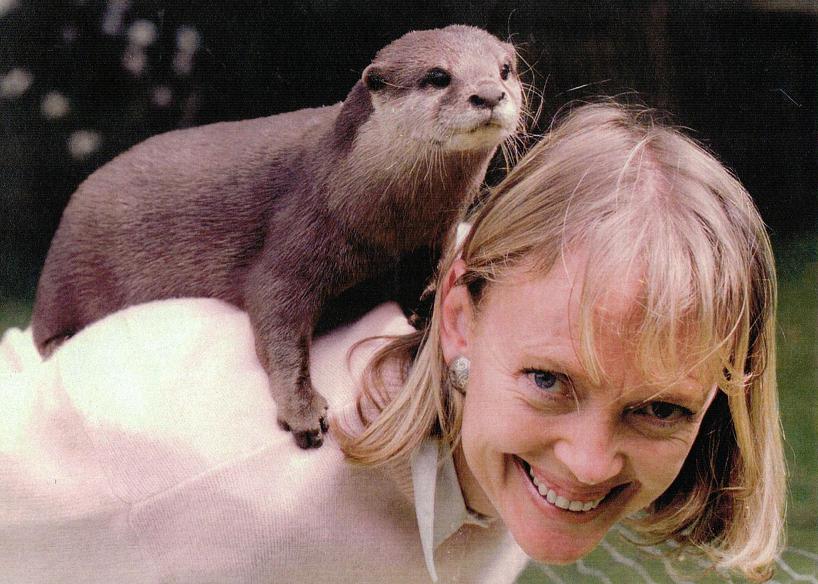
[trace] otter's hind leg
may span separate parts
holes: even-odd
[[[34,343],[41,356],[46,359],[50,357],[55,350],[84,326],[77,317],[76,312],[70,301],[60,301],[60,295],[58,291],[53,289],[51,284],[41,278],[38,288],[33,311],[31,324]]]
[[[46,359],[64,342],[87,326],[122,307],[122,296],[115,288],[110,272],[104,269],[101,261],[85,262],[70,254],[61,253],[62,244],[50,250],[38,282],[31,323],[34,342],[41,355]]]

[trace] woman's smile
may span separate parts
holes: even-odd
[[[615,490],[621,490],[625,484],[610,488],[596,488],[584,491],[581,487],[568,489],[550,479],[543,478],[543,472],[537,471],[521,458],[514,456],[514,461],[535,488],[539,497],[558,509],[576,514],[590,515],[589,512],[598,508],[601,503]]]

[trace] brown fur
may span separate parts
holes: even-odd
[[[58,344],[87,325],[122,307],[161,298],[203,296],[220,298],[248,310],[254,330],[258,356],[267,372],[282,426],[291,429],[301,447],[319,446],[326,427],[326,402],[309,384],[308,353],[313,329],[325,303],[355,285],[392,268],[402,255],[421,246],[436,245],[462,202],[476,192],[497,145],[516,128],[521,98],[512,48],[477,28],[455,26],[440,30],[409,33],[381,50],[342,104],[238,122],[216,124],[159,135],[137,145],[90,176],[73,195],[54,238],[39,283],[33,318],[34,337],[39,350],[48,356]],[[435,66],[450,73],[451,81],[445,88],[429,84],[428,71]],[[512,64],[508,80],[500,77],[505,63]],[[483,126],[490,118],[503,128]]]

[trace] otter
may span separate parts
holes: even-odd
[[[82,182],[68,203],[50,247],[37,287],[32,323],[35,342],[44,358],[84,327],[125,306],[171,297],[216,297],[247,311],[252,325],[258,358],[267,373],[279,423],[302,448],[319,447],[327,430],[327,401],[311,387],[308,350],[320,314],[329,302],[360,283],[389,272],[405,254],[427,246],[437,250],[462,204],[478,192],[488,165],[498,146],[520,129],[523,94],[513,46],[478,28],[455,24],[442,29],[409,32],[378,51],[344,101],[332,106],[299,110],[258,119],[219,123],[173,131],[150,138],[107,163]]]

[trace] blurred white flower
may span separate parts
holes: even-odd
[[[64,117],[70,110],[70,104],[68,99],[63,95],[56,91],[51,91],[44,96],[41,102],[41,112],[43,116],[49,119],[56,119]]]
[[[128,31],[128,36],[130,43],[139,47],[147,47],[154,43],[157,37],[157,27],[152,21],[141,19],[131,24]]]
[[[122,66],[131,73],[136,76],[139,76],[144,70],[147,64],[147,57],[143,49],[134,45],[129,45],[122,57]]]
[[[87,130],[80,130],[72,133],[68,140],[68,149],[72,157],[76,160],[84,160],[98,149],[101,143],[101,139],[98,133]]]
[[[173,99],[173,92],[168,86],[158,86],[154,88],[152,95],[152,103],[159,108],[165,108],[169,106]]]
[[[1,17],[15,9],[18,5],[18,0],[0,0],[0,17]]]
[[[130,6],[130,0],[109,0],[106,6],[102,19],[102,31],[106,34],[112,36],[118,36],[122,32],[124,16]]]
[[[10,71],[0,79],[0,98],[14,99],[24,94],[30,87],[33,82],[33,75],[28,71],[21,68],[15,68]]]
[[[190,54],[194,53],[199,48],[201,38],[197,29],[191,26],[182,26],[177,29],[176,40],[177,48],[182,52]]]

